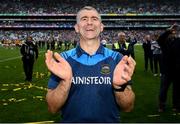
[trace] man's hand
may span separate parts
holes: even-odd
[[[54,58],[53,56],[53,52],[49,50],[48,50],[46,54],[45,55],[46,59],[45,61],[46,65],[49,70],[50,71],[57,76],[62,79],[66,81],[71,81],[72,77],[72,71],[71,67],[67,61],[63,58],[56,52],[54,54]]]
[[[132,57],[124,56],[122,59],[117,65],[114,71],[113,80],[113,86],[116,87],[124,84],[129,81],[130,81],[134,71],[136,63],[133,59]]]
[[[176,31],[177,31],[179,27],[177,23],[175,23],[169,28],[167,29],[171,31],[171,32]]]

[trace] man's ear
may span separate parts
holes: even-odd
[[[76,33],[79,33],[79,29],[78,24],[75,24],[74,26]]]
[[[102,32],[104,28],[104,24],[102,22],[101,24],[101,32]]]

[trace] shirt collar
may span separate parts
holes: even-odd
[[[90,55],[88,53],[83,50],[80,46],[81,45],[77,45],[76,50],[77,56],[79,57],[83,54],[85,54]],[[104,55],[104,47],[101,43],[98,49],[95,54],[100,54]]]

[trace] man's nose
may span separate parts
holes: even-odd
[[[92,19],[88,19],[87,24],[92,24],[93,23]]]

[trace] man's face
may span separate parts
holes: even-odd
[[[126,38],[124,34],[120,35],[119,36],[119,40],[122,44],[123,43],[126,41]]]
[[[151,41],[151,39],[150,35],[147,35],[146,37],[146,41]]]
[[[82,10],[79,15],[79,20],[77,24],[76,23],[75,28],[76,32],[80,34],[81,38],[88,40],[97,39],[99,36],[100,32],[104,31],[103,30],[103,24],[102,24],[97,12],[93,10]]]
[[[30,38],[29,36],[27,39],[28,42],[31,42],[32,40],[31,36]]]

